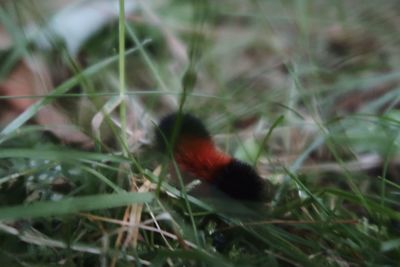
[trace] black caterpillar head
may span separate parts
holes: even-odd
[[[206,128],[200,120],[196,117],[192,115],[185,113],[172,113],[162,118],[156,130],[156,140],[158,148],[162,151],[167,151],[167,144],[174,144],[178,140],[183,137],[195,137],[209,139],[210,135]],[[175,138],[175,140],[172,139]]]

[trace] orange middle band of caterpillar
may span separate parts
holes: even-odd
[[[246,163],[234,158],[218,149],[215,145],[209,133],[206,128],[200,120],[192,115],[185,113],[173,113],[161,119],[156,132],[156,139],[159,149],[165,153],[170,149],[175,160],[183,173],[188,173],[214,186],[231,197],[242,200],[259,201],[265,199],[267,183],[257,173],[253,167]]]

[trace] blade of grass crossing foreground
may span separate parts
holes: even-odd
[[[33,218],[41,217],[56,216],[99,209],[105,209],[129,205],[135,203],[149,203],[153,198],[153,193],[131,193],[121,192],[123,193],[111,194],[103,194],[92,196],[77,197],[73,198],[68,198],[58,201],[52,201],[38,202],[28,205],[21,205],[10,207],[0,208],[0,220],[11,220]]]
[[[124,156],[126,156],[129,154],[127,142],[126,107],[125,97],[126,91],[125,63],[125,0],[119,0],[119,76],[120,84],[119,88],[120,92],[120,111],[121,131],[120,131],[122,139],[121,146]]]
[[[98,161],[123,162],[127,160],[117,156],[98,153],[86,152],[70,150],[45,150],[23,149],[0,149],[0,158],[18,158],[41,159],[56,161],[83,161],[87,160]]]

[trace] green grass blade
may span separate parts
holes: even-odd
[[[135,203],[149,203],[153,198],[153,193],[138,193],[133,193],[102,194],[99,195],[69,198],[58,201],[37,202],[29,205],[21,205],[10,207],[0,208],[0,220],[11,220],[32,218],[54,216],[62,215],[99,209],[105,209],[129,205]]]
[[[97,153],[89,152],[85,152],[70,150],[64,150],[60,149],[56,150],[47,150],[19,149],[0,149],[0,158],[20,158],[39,159],[43,159],[65,161],[83,161],[87,160],[102,161],[121,162],[126,161],[121,157],[112,155]]]

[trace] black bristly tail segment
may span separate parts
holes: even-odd
[[[223,167],[216,176],[214,182],[214,183],[218,189],[234,198],[238,199],[254,201],[260,201],[265,199],[265,193],[267,193],[267,190],[265,182],[256,172],[254,168],[248,164],[243,162],[236,159],[233,159],[230,163]]]

